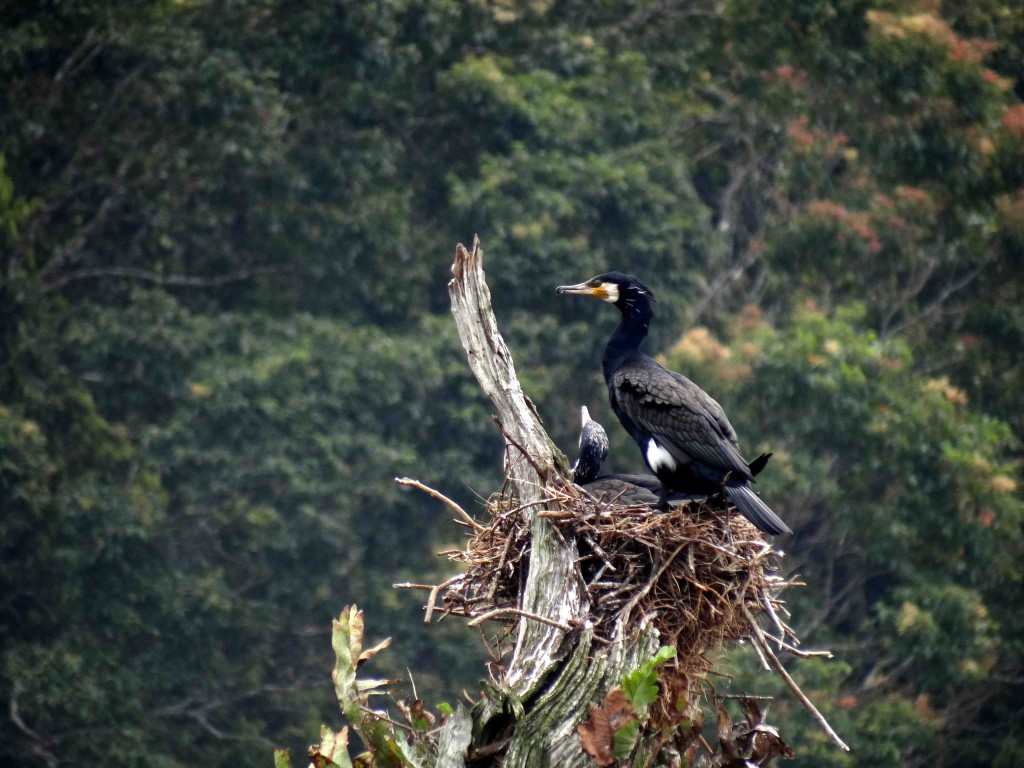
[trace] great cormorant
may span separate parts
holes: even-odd
[[[587,406],[581,408],[582,423],[577,456],[571,467],[574,482],[602,501],[617,501],[623,505],[637,505],[658,506],[662,485],[656,476],[645,474],[600,473],[609,451],[608,436],[603,426],[591,418]],[[708,494],[671,492],[666,500],[671,504],[699,499]],[[749,464],[750,474],[757,477],[773,454],[764,452]]]
[[[666,508],[670,492],[712,494],[724,490],[739,511],[760,530],[773,535],[792,531],[752,490],[753,473],[740,452],[736,434],[719,403],[683,375],[666,369],[639,350],[653,316],[653,296],[650,290],[635,278],[618,272],[608,272],[577,285],[558,287],[556,292],[594,296],[615,305],[621,311],[621,321],[608,340],[603,357],[603,369],[612,408],[622,424],[638,445],[647,464],[661,482],[659,507]]]

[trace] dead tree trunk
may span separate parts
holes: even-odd
[[[482,265],[482,250],[476,238],[472,253],[458,244],[449,287],[453,316],[471,367],[481,387],[496,409],[498,422],[506,439],[506,470],[514,484],[525,514],[531,517],[532,550],[529,571],[521,607],[524,612],[551,620],[547,624],[530,617],[521,617],[515,652],[504,681],[509,694],[521,700],[533,693],[561,654],[567,632],[557,625],[567,626],[585,616],[588,607],[584,591],[574,577],[575,549],[554,536],[552,526],[538,515],[547,496],[545,486],[556,472],[566,470],[565,459],[546,433],[534,405],[524,393],[516,375],[511,355],[498,330]]]
[[[518,713],[503,765],[511,767],[556,764],[570,768],[594,764],[582,750],[575,730],[591,701],[597,700],[628,671],[653,654],[657,647],[656,633],[647,626],[636,626],[596,650],[587,620],[590,604],[576,564],[579,556],[575,543],[561,536],[542,515],[553,475],[567,470],[566,461],[546,433],[534,405],[522,390],[509,352],[496,325],[482,264],[482,250],[476,238],[471,252],[461,245],[457,246],[449,289],[454,318],[473,373],[493,404],[506,441],[506,467],[530,523],[531,548],[526,581],[521,600],[522,612],[514,654],[495,698],[477,715],[476,731],[502,710]],[[543,685],[543,693],[531,699]]]

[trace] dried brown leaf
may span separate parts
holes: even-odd
[[[719,701],[717,705],[718,713],[718,728],[719,748],[722,759],[720,765],[730,765],[739,759],[738,755],[739,751],[735,741],[734,732],[732,725],[732,721],[724,705]]]
[[[591,703],[589,719],[579,724],[577,728],[583,751],[594,759],[595,763],[602,768],[606,768],[614,764],[615,760],[613,752],[613,731],[608,714],[598,705]]]
[[[386,693],[388,688],[400,682],[398,679],[367,679],[356,681],[357,689],[360,695],[364,697],[368,695],[381,695]]]
[[[776,757],[791,759],[795,757],[795,752],[781,737],[773,726],[762,725],[755,729],[753,736],[753,760],[759,765],[765,765]]]
[[[597,765],[603,768],[613,765],[615,761],[613,746],[615,732],[626,724],[633,716],[631,704],[621,688],[616,687],[608,693],[601,705],[591,704],[589,719],[576,727],[584,752],[594,758]]]
[[[761,724],[764,720],[760,708],[755,699],[743,697],[739,699],[739,705],[745,716],[750,727],[753,728]]]
[[[602,707],[609,717],[613,730],[619,728],[632,713],[632,706],[623,690],[618,687],[614,687],[607,695],[602,705]]]
[[[367,661],[374,657],[376,654],[390,646],[393,638],[387,637],[379,643],[371,648],[362,651],[358,656],[356,664],[356,669],[358,669]]]

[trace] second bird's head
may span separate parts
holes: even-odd
[[[598,275],[580,284],[560,286],[556,288],[556,293],[594,296],[617,306],[624,311],[629,306],[649,306],[655,299],[653,293],[642,283],[634,277],[618,272],[613,271]]]

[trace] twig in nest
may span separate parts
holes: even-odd
[[[512,537],[507,537],[505,541],[500,558],[493,572],[493,577],[487,595],[488,601],[493,601],[496,594],[503,569],[507,560],[509,550],[513,542]]]
[[[760,662],[762,669],[769,672],[773,671],[760,647],[756,642],[752,642],[752,646]]]
[[[777,672],[811,715],[838,747],[844,751],[849,752],[850,748],[838,735],[831,726],[806,695],[802,691],[773,652],[763,632],[744,604],[742,609],[751,627],[751,638],[754,644],[764,656],[773,670]]]
[[[668,568],[673,562],[679,553],[689,542],[684,541],[680,543],[659,569],[648,581],[644,588],[635,594],[620,613],[621,620],[628,621],[631,611],[641,599],[646,596]]]
[[[451,508],[460,518],[476,532],[478,532],[484,528],[456,503],[439,492],[427,486],[416,480],[406,477],[401,478],[395,478],[395,482],[400,485],[414,487],[441,501]]]
[[[429,624],[431,620],[432,615],[436,602],[440,590],[451,586],[459,581],[463,578],[463,574],[459,574],[437,585],[430,585],[411,583],[407,582],[403,583],[396,583],[392,585],[393,588],[400,589],[424,590],[430,592],[425,610],[424,624]]]
[[[461,573],[432,588],[429,595],[425,613],[424,624],[430,623],[438,595],[440,590],[448,587],[458,582],[463,578]]]
[[[785,638],[787,634],[785,625],[780,620],[771,603],[771,600],[767,594],[762,591],[761,596],[761,602],[766,612],[769,616],[779,632],[778,642],[780,651],[783,647]]]
[[[552,503],[552,502],[557,500],[552,497],[550,498],[546,498],[520,505],[502,514],[507,515],[512,515],[531,507]]]
[[[494,609],[472,619],[467,625],[473,627],[477,626],[485,621],[502,616],[518,616],[534,620],[563,630],[567,632],[571,631],[572,627],[564,623],[553,620],[546,617],[516,608],[508,607]]]
[[[801,658],[811,658],[820,657],[829,659],[833,658],[833,653],[827,650],[821,651],[804,651],[784,642],[780,642],[781,648],[791,654]]]

